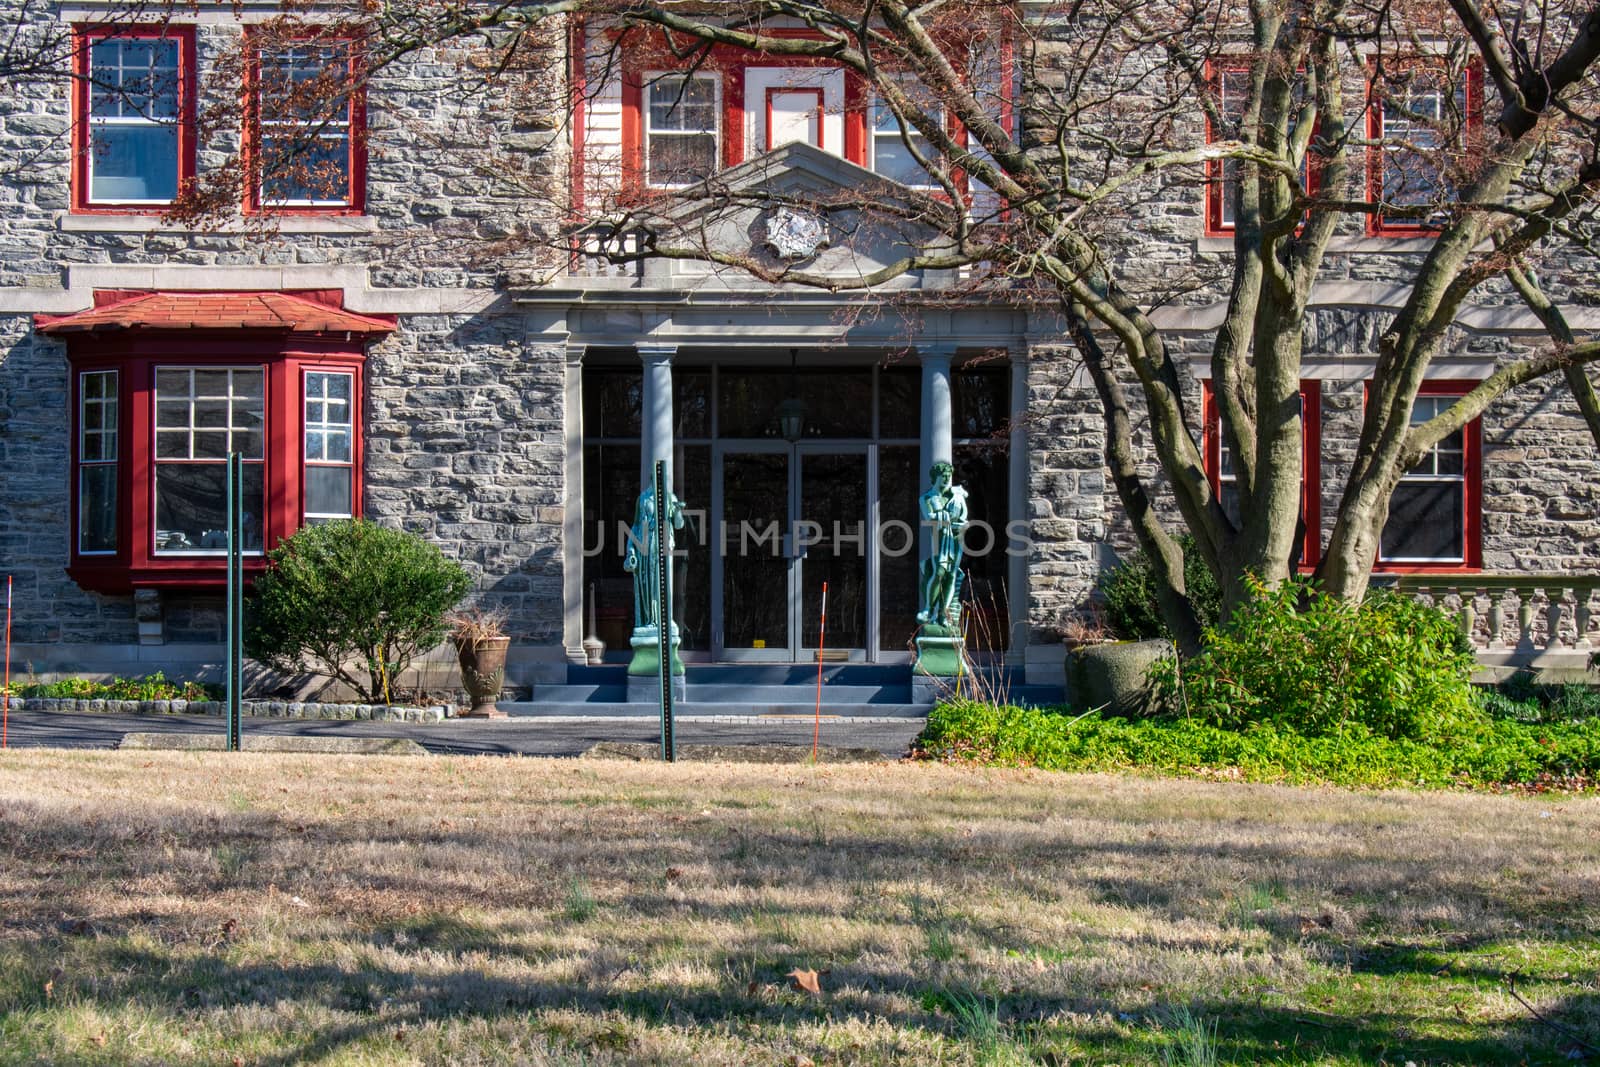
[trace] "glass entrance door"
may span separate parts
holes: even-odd
[[[713,656],[718,659],[781,662],[813,662],[818,643],[823,582],[828,586],[826,647],[844,658],[864,659],[872,643],[869,625],[876,608],[869,564],[874,547],[868,505],[873,496],[869,446],[793,445],[779,442],[731,443],[717,448],[713,500],[721,549],[713,557]]]

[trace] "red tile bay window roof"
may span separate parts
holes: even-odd
[[[65,316],[40,316],[37,321],[39,332],[53,334],[135,329],[178,330],[272,330],[306,333],[378,334],[393,331],[393,320],[355,314],[304,295],[275,292],[118,292],[97,294],[98,307]]]
[[[341,308],[339,290],[291,292],[184,292],[108,290],[95,293],[95,307],[74,314],[36,316],[36,330],[65,342],[70,373],[70,576],[86,589],[119,595],[141,588],[220,589],[224,578],[226,541],[224,469],[229,452],[242,456],[244,484],[244,546],[247,575],[265,567],[265,553],[305,524],[362,515],[364,365],[367,345],[395,328],[392,317],[360,315]]]

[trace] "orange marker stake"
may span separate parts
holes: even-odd
[[[7,593],[5,635],[5,660],[3,689],[0,689],[0,748],[8,747],[8,728],[10,689],[9,683],[10,671],[11,626],[12,606],[12,576],[7,576]]]
[[[813,762],[817,762],[820,736],[820,709],[825,639],[827,582],[823,581],[822,589],[821,619],[819,626],[819,645],[817,653],[818,664],[813,749]]]

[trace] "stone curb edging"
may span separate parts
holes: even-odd
[[[437,722],[456,717],[456,707],[450,704],[423,706],[395,706],[336,703],[267,701],[243,701],[243,715],[251,717],[341,720]],[[221,717],[225,712],[225,701],[156,700],[142,701],[99,699],[36,698],[12,698],[11,707],[16,710],[137,715],[167,715],[185,714]]]

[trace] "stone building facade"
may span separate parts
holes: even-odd
[[[818,580],[832,583],[831,644],[853,661],[906,664],[916,602],[915,557],[884,524],[916,525],[915,500],[931,460],[952,458],[996,547],[969,560],[969,592],[983,647],[1039,685],[1060,683],[1060,629],[1088,608],[1098,575],[1130,547],[1103,461],[1099,405],[1052,315],[956,293],[961,279],[935,270],[901,278],[864,298],[773,285],[683,262],[612,267],[581,249],[556,269],[510,270],[492,251],[510,235],[554,235],[574,201],[604,202],[616,162],[655,143],[692,156],[709,136],[725,181],[737,187],[822,190],[887,180],[902,162],[875,136],[871,109],[843,105],[843,73],[746,61],[703,88],[719,106],[763,94],[768,108],[724,129],[650,111],[648,80],[595,86],[588,111],[570,122],[559,91],[504,99],[457,92],[461,58],[430,49],[382,74],[359,103],[365,136],[344,143],[347,185],[288,209],[188,225],[164,217],[159,175],[122,203],[144,151],[94,157],[99,105],[66,83],[6,90],[0,159],[0,571],[14,578],[13,662],[16,672],[189,673],[216,665],[221,653],[218,562],[203,500],[173,511],[180,493],[203,498],[207,475],[176,470],[209,456],[205,409],[260,450],[267,534],[313,519],[312,482],[350,486],[344,511],[420,533],[471,568],[480,602],[505,607],[515,641],[510,678],[525,686],[564,680],[591,635],[625,659],[629,604],[616,525],[629,519],[645,462],[666,457],[694,517],[681,574],[685,658],[707,662],[802,662],[809,657]],[[1437,481],[1459,497],[1460,525],[1426,567],[1442,581],[1486,572],[1585,575],[1600,571],[1600,457],[1559,382],[1520,388],[1485,415]],[[1339,238],[1306,328],[1306,408],[1314,434],[1312,552],[1331,522],[1354,447],[1378,329],[1405,294],[1399,281],[1430,239],[1352,233]],[[28,4],[25,17],[81,24],[80,62],[150,68],[175,56],[179,113],[228,90],[207,75],[243,32],[238,12],[202,7],[126,50],[95,47],[128,31],[96,32],[92,6],[63,13]],[[1120,253],[1150,262],[1152,282],[1220,263],[1232,247],[1191,188],[1156,189]],[[1503,355],[1542,343],[1536,322],[1493,291],[1459,322],[1451,356],[1435,367],[1439,396],[1485,376]],[[1200,288],[1157,314],[1201,391],[1221,293]],[[885,262],[916,234],[862,231],[817,251],[818,269],[852,274]],[[221,168],[254,133],[196,126],[193,173]],[[720,236],[748,243],[771,222],[755,213]],[[346,390],[351,407],[308,410],[312,391]],[[509,173],[480,167],[486,145],[520,162]],[[275,294],[296,300],[268,313],[239,303]],[[344,435],[351,457],[343,463],[316,434]],[[556,40],[549,64],[564,79],[570,42]],[[759,551],[728,550],[749,522]],[[665,432],[652,428],[651,407],[668,412]],[[177,414],[179,371],[189,408]],[[574,185],[574,157],[590,164]]]

